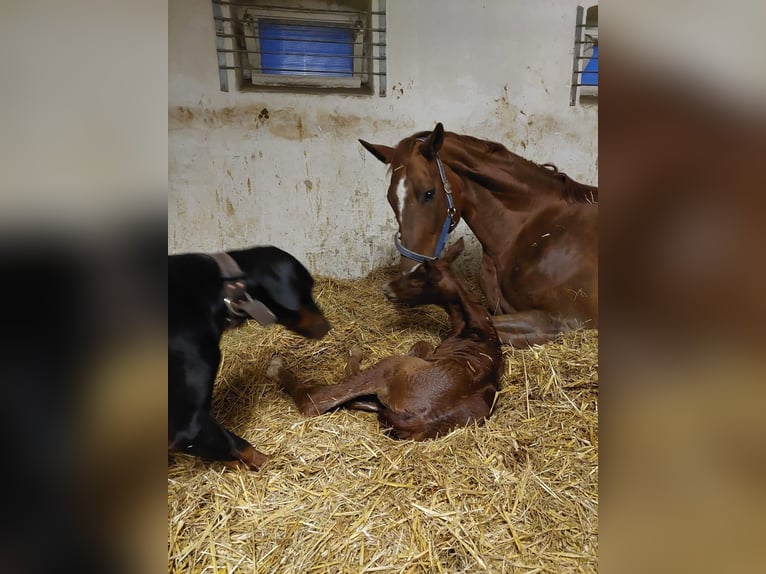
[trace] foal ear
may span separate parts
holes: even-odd
[[[393,157],[395,148],[380,144],[372,144],[363,140],[359,139],[359,141],[363,147],[373,154],[377,159],[385,164],[391,164]]]
[[[429,158],[439,151],[442,146],[444,137],[444,130],[443,125],[440,121],[431,133],[421,146],[421,150],[424,155]]]
[[[448,248],[446,250],[441,258],[449,263],[451,263],[463,252],[464,248],[464,240],[462,236],[452,245]]]

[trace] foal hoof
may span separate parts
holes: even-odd
[[[279,356],[274,356],[271,360],[267,368],[266,373],[266,377],[272,380],[278,379],[279,372],[283,365],[283,359]]]
[[[361,359],[363,352],[361,348],[356,345],[349,349],[348,353],[350,358],[359,359]]]

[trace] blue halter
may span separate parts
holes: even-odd
[[[450,232],[452,232],[459,222],[454,220],[455,210],[450,184],[447,179],[443,163],[437,151],[435,157],[443,187],[446,195],[447,205],[447,213],[433,256],[429,256],[417,253],[408,249],[401,244],[401,232],[395,233],[395,246],[402,256],[409,258],[420,263],[427,261],[433,261],[437,259],[443,250]],[[418,141],[425,141],[425,138],[419,138]]]

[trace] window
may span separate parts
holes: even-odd
[[[383,97],[386,91],[385,40],[385,0],[303,0],[299,1],[251,0],[212,0],[216,32],[216,43],[221,91],[228,91],[231,83],[241,90],[324,91],[343,93],[372,94],[376,91]]]
[[[574,55],[570,105],[574,105],[578,102],[583,103],[596,103],[598,92],[598,6],[596,5],[584,10],[582,6],[577,8],[577,13],[575,31]]]

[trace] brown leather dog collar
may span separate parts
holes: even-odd
[[[217,263],[221,272],[221,276],[224,281],[224,301],[228,315],[227,319],[229,328],[237,326],[249,317],[256,320],[262,326],[270,325],[276,322],[276,316],[263,302],[252,298],[246,289],[245,280],[246,276],[234,259],[228,254],[224,252],[209,254]]]

